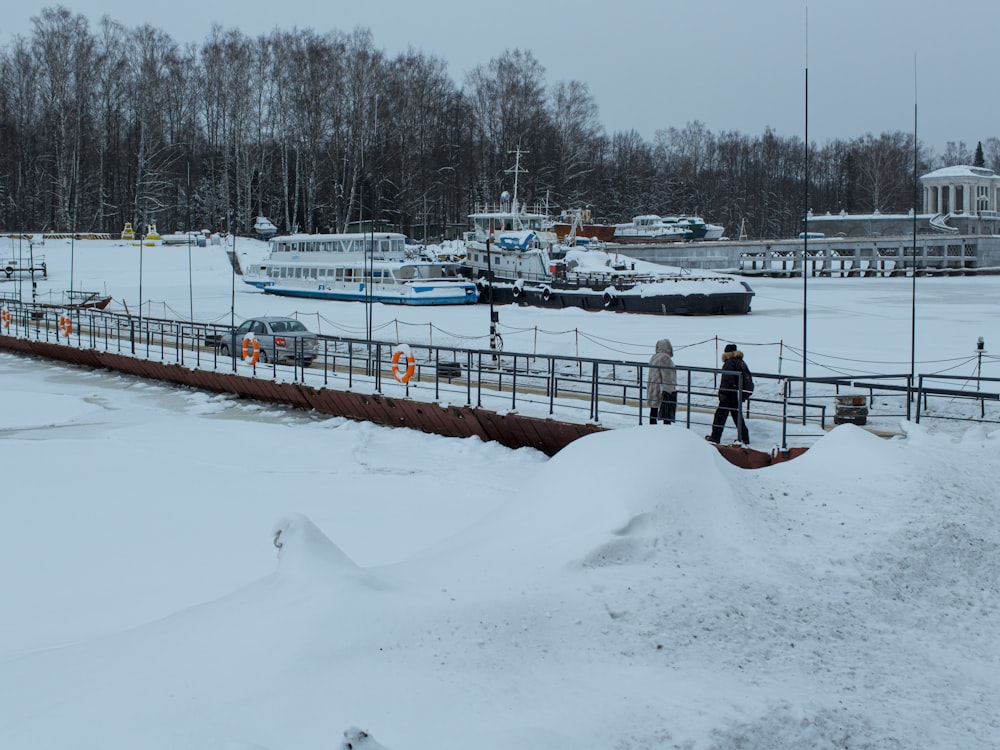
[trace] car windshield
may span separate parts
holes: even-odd
[[[305,326],[300,322],[295,320],[290,320],[286,321],[272,321],[270,325],[273,333],[281,333],[303,331],[307,330]]]

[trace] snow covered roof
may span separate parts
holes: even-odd
[[[921,176],[921,180],[929,179],[952,178],[987,178],[1000,179],[992,169],[981,167],[977,167],[966,165],[955,165],[938,169]]]

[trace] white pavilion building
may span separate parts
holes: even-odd
[[[924,212],[931,214],[976,216],[982,218],[992,218],[1000,215],[1000,177],[991,168],[960,165],[941,168],[920,177],[923,189],[923,202]]]

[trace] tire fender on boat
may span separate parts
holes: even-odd
[[[617,295],[610,289],[604,292],[603,299],[603,303],[605,308],[613,308],[617,303]]]
[[[552,290],[549,286],[545,286],[542,290],[541,295],[543,301],[548,302],[551,298],[552,294]]]
[[[407,384],[412,377],[415,371],[415,359],[413,355],[407,347],[398,347],[394,353],[391,360],[391,366],[393,377],[400,383]],[[404,360],[406,364],[406,370],[400,375],[400,360]]]
[[[249,364],[254,365],[259,361],[260,345],[258,340],[250,334],[242,340],[242,359]]]
[[[522,282],[518,281],[514,283],[512,290],[512,294],[515,299],[520,299],[523,294],[523,287]]]

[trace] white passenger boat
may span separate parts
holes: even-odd
[[[470,304],[479,301],[476,285],[462,276],[458,264],[425,260],[408,252],[403,234],[378,233],[373,235],[351,234],[293,235],[272,238],[268,257],[244,275],[244,282],[273,295],[347,301],[358,301],[413,305],[429,305]]]

